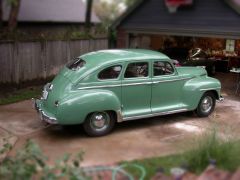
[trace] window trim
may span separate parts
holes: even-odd
[[[173,76],[177,75],[177,72],[174,65],[170,62],[166,60],[154,60],[152,64],[152,76],[153,78],[158,77],[160,77]],[[154,73],[154,64],[155,62],[159,62],[160,61],[165,63],[169,63],[172,67],[174,71],[173,73],[169,74],[159,75],[155,76]]]
[[[124,67],[122,64],[111,64],[107,66],[105,66],[103,67],[98,70],[96,74],[96,79],[99,81],[105,81],[103,82],[110,81],[115,81],[121,79],[121,75],[123,71]],[[108,68],[113,67],[114,66],[121,66],[121,70],[117,78],[109,79],[100,79],[99,76],[100,73]]]
[[[151,72],[151,68],[150,67],[151,63],[147,60],[143,60],[141,61],[134,61],[128,62],[125,64],[125,68],[123,73],[123,77],[122,80],[126,80],[139,79],[145,79],[150,78]],[[148,65],[148,76],[140,77],[135,77],[125,78],[125,75],[128,65],[133,63],[147,63]]]

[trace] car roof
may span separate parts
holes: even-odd
[[[83,55],[79,57],[87,62],[87,64],[90,63],[93,65],[108,64],[108,63],[121,62],[131,60],[135,60],[154,59],[159,59],[159,60],[163,59],[165,60],[170,58],[159,52],[150,50],[138,49],[111,49],[109,50],[102,50],[89,53]]]

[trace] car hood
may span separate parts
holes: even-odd
[[[177,71],[179,75],[189,75],[198,76],[202,76],[207,75],[207,73],[205,69],[201,67],[186,67],[180,66],[182,67],[176,67]]]

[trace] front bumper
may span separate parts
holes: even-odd
[[[223,102],[224,101],[224,97],[220,95],[219,99],[218,100],[219,102]]]
[[[58,124],[57,119],[55,117],[51,117],[46,114],[47,113],[43,111],[45,110],[42,110],[39,104],[40,102],[41,101],[37,99],[33,99],[33,103],[34,107],[37,111],[39,115],[41,120],[44,121],[49,124]]]

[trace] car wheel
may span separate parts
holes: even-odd
[[[196,110],[196,114],[200,117],[206,117],[210,115],[213,111],[215,107],[216,100],[215,95],[211,92],[206,92],[201,98],[197,108]]]
[[[87,135],[96,137],[98,136],[102,136],[107,134],[112,130],[114,126],[116,121],[114,116],[113,113],[102,111],[104,112],[95,112],[90,114],[87,118],[83,124],[84,129],[87,134]]]

